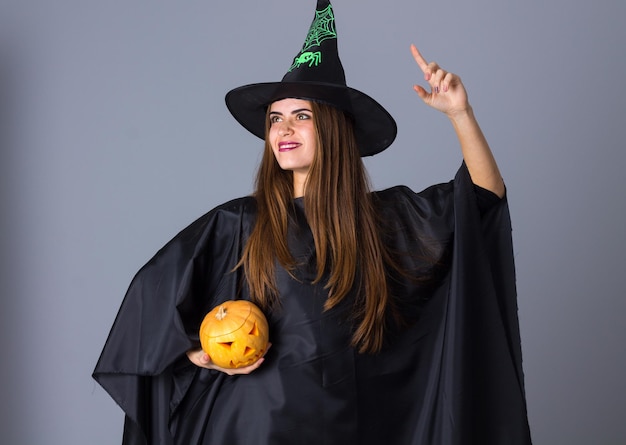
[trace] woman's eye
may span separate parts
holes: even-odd
[[[270,123],[276,123],[280,121],[280,118],[277,116],[273,116],[271,117],[270,118]]]
[[[297,119],[300,120],[305,120],[310,118],[310,116],[306,114],[299,114],[298,116],[297,114]]]

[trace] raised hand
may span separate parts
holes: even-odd
[[[428,63],[424,58],[415,45],[411,44],[411,50],[412,54],[417,64],[424,75],[424,80],[430,85],[430,92],[419,85],[414,85],[414,89],[422,100],[428,105],[446,114],[451,117],[460,112],[466,112],[469,107],[467,93],[463,84],[459,76],[443,69],[435,62]]]
[[[414,85],[414,89],[421,99],[428,105],[446,114],[451,121],[460,143],[461,150],[472,180],[475,184],[492,191],[501,198],[505,193],[505,187],[496,162],[486,139],[480,128],[469,103],[466,90],[459,76],[444,70],[435,62],[427,63],[415,45],[411,45],[411,51],[416,62],[423,73],[425,81],[430,85],[430,92],[418,85]]]

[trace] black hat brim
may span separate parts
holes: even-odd
[[[245,85],[234,89],[228,92],[225,98],[227,107],[236,120],[245,128],[260,139],[265,139],[265,121],[267,107],[273,102],[287,98],[295,98],[315,101],[332,105],[352,115],[355,123],[355,134],[360,154],[364,157],[377,154],[389,147],[396,137],[397,131],[396,122],[383,106],[366,94],[353,88],[335,84],[315,82],[272,82]]]

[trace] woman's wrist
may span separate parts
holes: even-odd
[[[455,110],[446,113],[446,115],[455,126],[461,126],[469,122],[474,122],[476,121],[472,106],[468,104],[465,109]]]

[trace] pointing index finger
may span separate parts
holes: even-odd
[[[421,54],[417,48],[414,44],[411,44],[411,51],[414,58],[416,62],[422,71],[426,74],[428,69],[428,65],[426,61]]]

